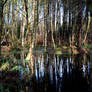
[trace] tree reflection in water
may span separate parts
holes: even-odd
[[[65,92],[69,91],[74,92],[81,92],[79,91],[88,92],[89,90],[89,77],[88,70],[89,72],[88,66],[89,60],[86,56],[85,54],[85,57],[81,55],[69,56],[64,55],[58,56],[53,54],[53,55],[48,54],[48,56],[47,54],[48,59],[45,59],[47,57],[42,56],[42,58],[44,58],[44,59],[41,59],[41,61],[36,62],[36,64],[37,66],[37,63],[41,62],[38,66],[38,71],[36,67],[36,69],[35,72],[39,71],[41,72],[37,73],[36,74],[37,77],[40,73],[40,75],[44,75],[45,76],[41,76],[37,79],[33,79],[36,80],[37,80],[35,85],[33,89],[36,92],[36,91],[43,92],[43,91],[45,92],[49,92],[50,90],[56,92]],[[41,85],[42,87],[42,88],[40,87]],[[84,59],[85,58],[87,59]]]
[[[51,92],[49,91],[58,92],[69,92],[67,91],[74,92],[91,92],[92,90],[92,64],[90,59],[85,55],[71,55],[73,56],[62,54],[63,55],[47,54],[38,54],[34,55],[33,69],[33,74],[29,81],[24,81],[18,84],[13,86],[14,85],[8,86],[10,85],[4,85],[2,82],[0,85],[0,92],[5,92],[7,91],[1,91],[6,89],[10,90],[8,92]],[[30,70],[29,69],[28,65],[26,65],[28,70]],[[17,90],[14,90],[15,89]]]

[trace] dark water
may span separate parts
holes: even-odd
[[[25,70],[21,69],[20,68],[19,75],[18,77],[16,71],[14,74],[10,73],[11,75],[10,77],[9,72],[5,74],[7,75],[4,75],[8,77],[4,78],[6,77],[1,77],[0,82],[0,92],[51,92],[49,91],[54,92],[92,92],[92,62],[90,58],[90,56],[84,55],[64,55],[66,54],[60,55],[50,54],[46,53],[48,54],[34,54],[33,67],[33,74],[32,71],[29,67],[31,67],[26,63],[25,67],[27,71],[27,74],[23,72]],[[16,79],[12,79],[12,75],[14,78]],[[1,75],[0,76],[2,76],[3,72]],[[7,81],[4,80],[7,79]],[[20,65],[22,64],[17,64]],[[19,80],[18,78],[19,76]]]

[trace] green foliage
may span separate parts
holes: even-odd
[[[92,45],[88,45],[86,46],[82,46],[82,47],[87,49],[91,51],[92,51]]]

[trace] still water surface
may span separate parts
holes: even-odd
[[[5,79],[2,76],[0,79],[0,92],[92,92],[92,61],[90,57],[91,56],[83,55],[65,55],[67,54],[58,55],[46,53],[45,54],[41,53],[34,53],[33,58],[34,56],[33,63],[33,68],[31,68],[31,71],[28,64],[26,62],[24,69],[20,68],[19,72],[12,74],[14,73],[11,73],[7,72],[6,75],[7,75]],[[4,73],[5,72],[0,72],[1,74],[0,75],[1,77]],[[23,65],[19,63],[16,65],[21,66]],[[17,63],[17,59],[13,59],[16,61]],[[27,72],[25,74],[25,68]],[[6,78],[9,81],[5,81]],[[13,75],[14,79],[12,77]],[[18,73],[18,75],[16,74]]]

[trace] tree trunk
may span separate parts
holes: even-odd
[[[83,1],[79,0],[78,1],[79,7],[78,5],[79,8],[77,9],[81,9],[77,11],[79,11],[78,14],[77,25],[78,23],[78,30],[77,28],[78,33],[77,36],[78,34],[78,39],[76,38],[77,43],[77,47],[80,48],[81,48],[82,43],[81,45],[82,41],[81,43],[82,40],[81,38],[82,32],[82,2]]]
[[[40,1],[36,0],[34,2],[34,29],[33,27],[34,34],[34,38],[33,36],[34,41],[34,45],[36,45],[37,41],[37,34],[39,30],[38,21],[39,23],[39,15],[38,10],[39,6],[39,2]]]
[[[2,2],[0,2],[0,57],[1,55],[1,39],[2,35],[3,23],[3,9]]]
[[[61,11],[60,6],[60,1],[58,0],[57,3],[57,7],[56,20],[56,26],[55,30],[58,31],[56,35],[56,44],[60,46],[61,44],[61,37],[60,32],[63,30],[60,30],[61,24],[61,13],[60,9]]]
[[[83,42],[84,46],[86,43],[87,35],[89,31],[91,22],[91,18],[89,16],[88,23],[87,30],[86,31]]]
[[[51,34],[52,42],[55,49],[55,43],[53,35],[53,33],[55,30],[55,9],[56,3],[55,5],[56,1],[54,0],[52,2],[52,16],[53,14],[52,21],[52,27]]]
[[[47,0],[44,0],[45,5],[44,10],[44,46],[47,47],[47,29],[48,31],[47,26],[48,25],[47,22],[48,11],[48,7],[47,3],[48,5]]]
[[[71,30],[72,32],[71,25],[71,20],[72,22],[71,17],[71,10],[70,5],[71,7],[71,2],[69,2],[69,24],[68,28],[69,34],[69,44],[70,48],[72,45],[72,41],[71,37],[72,39],[71,35],[72,37],[72,33]]]
[[[1,40],[2,36],[3,24],[3,13],[4,5],[6,4],[7,0],[3,1],[4,0],[0,0],[0,57],[1,55]]]
[[[31,35],[30,28],[29,22],[28,9],[28,1],[26,0],[24,0],[25,7],[26,15],[26,20],[27,24],[26,22],[27,26],[27,33],[29,33],[30,31],[30,49],[29,47],[30,51],[29,49],[30,57],[30,64],[31,66],[30,67],[32,71],[33,74],[33,61],[32,48],[33,48],[32,43]]]
[[[21,29],[21,38],[22,46],[24,49],[24,37],[25,25],[25,20],[23,16],[22,16]]]

